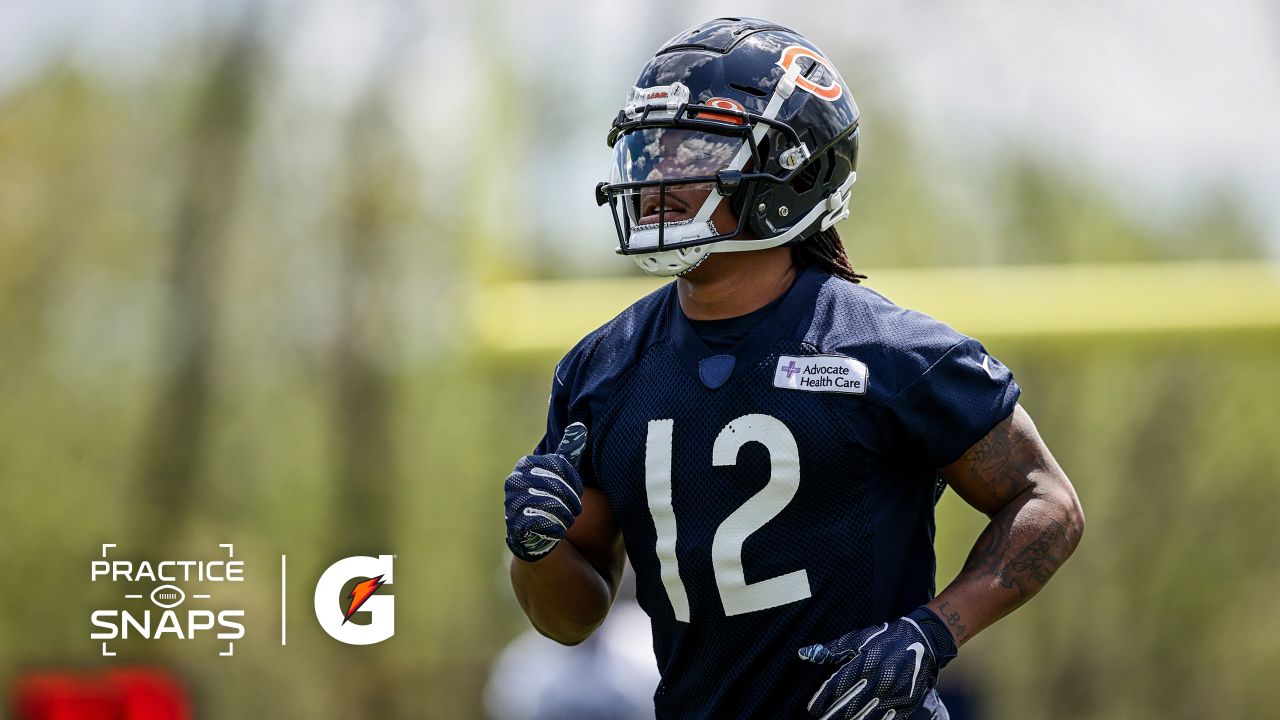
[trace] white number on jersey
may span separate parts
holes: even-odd
[[[712,450],[712,464],[718,467],[735,465],[740,447],[749,442],[760,442],[770,454],[770,475],[768,484],[727,517],[716,530],[711,550],[716,583],[725,613],[730,616],[780,606],[808,598],[811,594],[807,572],[803,569],[747,584],[742,563],[742,546],[747,538],[779,513],[794,497],[798,489],[800,474],[798,449],[794,436],[781,420],[765,414],[749,414],[733,420],[719,433]],[[659,562],[661,578],[678,621],[689,622],[688,596],[680,576],[675,552],[677,525],[672,502],[672,440],[674,421],[664,419],[649,421],[646,448],[646,492],[657,535],[655,551]]]

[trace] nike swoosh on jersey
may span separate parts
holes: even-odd
[[[983,359],[981,365],[982,367],[988,375],[990,377],[994,379],[995,375],[993,370],[990,365],[990,357],[984,354]]]

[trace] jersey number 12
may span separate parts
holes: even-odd
[[[740,448],[750,442],[758,442],[768,450],[770,461],[770,476],[767,484],[721,522],[714,534],[711,552],[716,584],[725,613],[730,616],[776,607],[808,598],[811,594],[807,572],[802,569],[747,584],[742,563],[742,547],[746,538],[780,513],[797,493],[800,474],[798,447],[794,437],[785,424],[770,415],[750,414],[735,419],[722,429],[712,447],[712,463],[718,467],[735,465]],[[676,552],[677,524],[672,503],[672,440],[674,421],[669,419],[649,421],[646,446],[646,493],[657,536],[656,549],[661,578],[678,621],[689,622],[689,598],[680,576]]]

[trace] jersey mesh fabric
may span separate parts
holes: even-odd
[[[668,347],[655,347],[611,405],[601,429],[609,435],[636,436],[638,443],[607,443],[599,457],[601,488],[608,494],[637,574],[639,602],[653,620],[655,649],[663,679],[655,697],[659,717],[782,717],[803,712],[804,702],[830,671],[798,660],[796,649],[872,622],[873,541],[867,502],[866,459],[839,416],[810,394],[779,392],[763,403],[758,388],[771,383],[776,354],[713,393],[677,365]],[[710,551],[720,523],[770,481],[768,450],[754,442],[740,448],[735,466],[713,467],[711,454],[716,437],[731,420],[753,413],[769,414],[793,429],[801,460],[801,482],[794,498],[780,513],[745,539],[741,551],[747,584],[799,570],[807,571],[811,599],[735,616],[724,614]],[[689,606],[690,623],[677,622],[654,550],[657,539],[645,492],[644,436],[650,419],[673,420],[671,493],[677,528],[676,555]],[[796,427],[828,427],[822,435],[794,431]],[[799,342],[782,350],[803,351]]]
[[[546,436],[538,450],[554,445],[567,422],[582,421],[591,429],[582,478],[606,492],[636,574],[638,601],[651,618],[661,683],[654,696],[657,718],[804,717],[807,701],[834,669],[800,661],[796,649],[906,615],[934,593],[933,508],[936,497],[937,470],[1010,413],[1018,393],[1010,375],[975,342],[920,314],[904,310],[859,287],[810,269],[802,275],[786,301],[733,352],[741,355],[729,379],[714,391],[703,384],[690,360],[713,351],[689,345],[692,329],[682,333],[671,286],[642,300],[609,325],[586,339],[558,366]],[[793,498],[740,542],[741,567],[747,585],[802,570],[807,574],[809,597],[736,614],[726,614],[711,550],[725,520],[771,481],[770,451],[759,442],[745,442],[732,465],[714,466],[711,452],[717,437],[731,422],[748,415],[766,415],[782,423],[797,445],[800,478]],[[671,421],[670,492],[680,584],[688,598],[688,623],[677,620],[669,588],[663,584],[656,526],[646,487],[647,432],[653,420]],[[865,395],[803,391],[773,386],[780,358],[825,355],[856,357],[870,368]],[[915,718],[946,717],[933,694]],[[758,352],[748,357],[741,348],[755,339]]]

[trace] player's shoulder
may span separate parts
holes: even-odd
[[[597,383],[622,373],[639,359],[658,335],[665,322],[673,286],[669,282],[636,301],[610,320],[586,335],[563,356],[556,368],[557,382],[565,385],[580,384],[593,380]]]
[[[853,357],[866,365],[870,376],[869,391],[873,399],[887,400],[920,377],[955,348],[973,340],[924,313],[901,306],[868,287],[832,275],[824,281],[816,300],[813,317],[805,336],[805,342],[817,348],[820,353]]]

